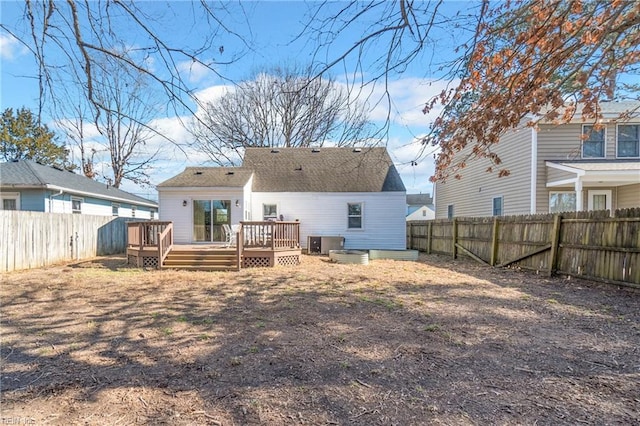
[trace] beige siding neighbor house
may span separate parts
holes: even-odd
[[[526,122],[520,127],[506,133],[492,151],[498,154],[511,175],[503,177],[486,171],[490,164],[487,159],[473,160],[460,172],[461,178],[435,183],[436,218],[532,214],[590,210],[614,210],[623,208],[640,207],[640,102],[608,102],[602,104],[602,129],[594,128],[593,122],[582,122],[578,116],[570,123],[557,125],[542,122],[536,128],[526,127]]]

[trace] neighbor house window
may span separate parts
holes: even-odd
[[[273,221],[277,220],[277,205],[273,204],[263,204],[263,220],[266,221],[272,220]]]
[[[454,216],[454,205],[448,205],[447,208],[447,217],[448,219],[452,219]]]
[[[362,223],[363,203],[348,203],[348,229],[362,229]]]
[[[19,210],[19,193],[4,193],[0,195],[2,210]]]
[[[81,198],[71,197],[72,213],[78,214],[82,213],[82,209],[83,199]]]
[[[119,216],[119,212],[120,204],[114,203],[112,203],[112,216]]]
[[[552,213],[565,212],[576,211],[576,192],[550,192],[549,199],[549,212]]]
[[[136,217],[136,213],[137,207],[135,206],[131,206],[131,217],[134,218]]]
[[[584,125],[582,132],[582,158],[605,158],[605,128],[596,129],[591,125]]]
[[[503,197],[494,197],[493,200],[493,205],[492,212],[493,216],[502,216],[503,214]]]
[[[617,157],[624,158],[636,158],[640,157],[640,124],[636,124],[632,125],[618,125],[617,132]]]
[[[155,220],[155,213],[156,213],[155,209],[151,209],[150,212],[150,218],[151,220]]]

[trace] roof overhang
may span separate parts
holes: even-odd
[[[17,190],[24,189],[43,189],[47,190],[60,191],[71,194],[87,196],[112,201],[114,201],[156,208],[158,207],[158,203],[150,201],[146,201],[133,200],[116,196],[112,196],[73,189],[55,185],[48,184],[38,185],[21,185],[18,184],[14,185],[4,185],[0,188],[5,189]]]
[[[578,162],[559,162],[547,161],[545,166],[555,169],[574,175],[567,178],[547,182],[546,187],[558,187],[571,185],[579,181],[591,187],[613,187],[634,184],[640,184],[640,161],[635,161],[631,162],[625,161]]]

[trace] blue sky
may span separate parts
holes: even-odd
[[[307,66],[316,45],[307,37],[297,37],[318,3],[262,1],[229,4],[228,14],[224,16],[224,24],[240,37],[223,35],[216,39],[212,51],[213,60],[234,58],[231,64],[216,66],[219,75],[189,63],[179,64],[183,73],[199,98],[214,100],[228,83],[224,78],[239,81],[249,77],[257,71],[278,65],[292,65]],[[453,46],[465,36],[464,28],[433,31],[434,43],[426,48],[424,54],[402,72],[391,76],[387,86],[392,101],[391,118],[387,146],[403,178],[408,193],[433,192],[428,179],[433,172],[433,160],[430,156],[415,165],[411,164],[421,147],[414,139],[427,132],[431,117],[423,116],[421,109],[426,101],[445,87],[446,82],[438,80],[443,71],[437,71],[437,65],[453,57]],[[0,105],[2,109],[26,107],[36,111],[38,103],[37,69],[28,51],[5,33],[0,32],[0,57],[2,61]],[[155,29],[161,37],[176,45],[188,45],[192,39],[195,44],[208,31],[202,20],[190,16],[191,4],[183,0],[167,3],[145,3],[150,15],[159,17],[159,24]],[[157,139],[156,145],[163,149],[152,175],[152,183],[157,184],[179,172],[186,166],[211,164],[202,154],[188,149],[184,152]],[[371,46],[364,56],[363,67],[355,67],[355,57],[348,58],[344,65],[331,70],[333,77],[340,82],[347,76],[360,75],[365,82],[378,71],[371,62],[386,46]],[[189,113],[168,111],[159,114],[152,123],[175,140],[187,142],[191,136],[181,126],[181,122],[189,119]],[[368,30],[373,18],[369,17],[346,33],[332,45],[323,58],[330,60],[345,51]],[[23,2],[0,2],[2,24],[19,27],[24,24],[22,17]],[[371,105],[370,117],[375,123],[381,124],[387,116],[387,104]],[[143,37],[128,27],[118,28],[131,46],[144,42]],[[125,182],[122,189],[152,197],[156,196],[152,188],[140,188]],[[465,9],[468,3],[448,2],[444,7],[446,13]],[[365,86],[365,90],[373,94],[373,101],[382,95],[383,84]],[[343,7],[346,3],[336,2],[333,11]],[[218,46],[224,46],[224,53],[219,55]],[[49,122],[49,127],[56,128],[55,123]]]

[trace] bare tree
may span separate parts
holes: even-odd
[[[290,69],[277,68],[260,74],[231,88],[220,98],[207,104],[194,126],[195,145],[218,164],[237,164],[245,147],[298,147],[321,146],[327,142],[338,146],[371,144],[374,140],[375,130],[368,120],[364,105],[351,98],[347,90],[333,80],[309,77],[308,73]]]

